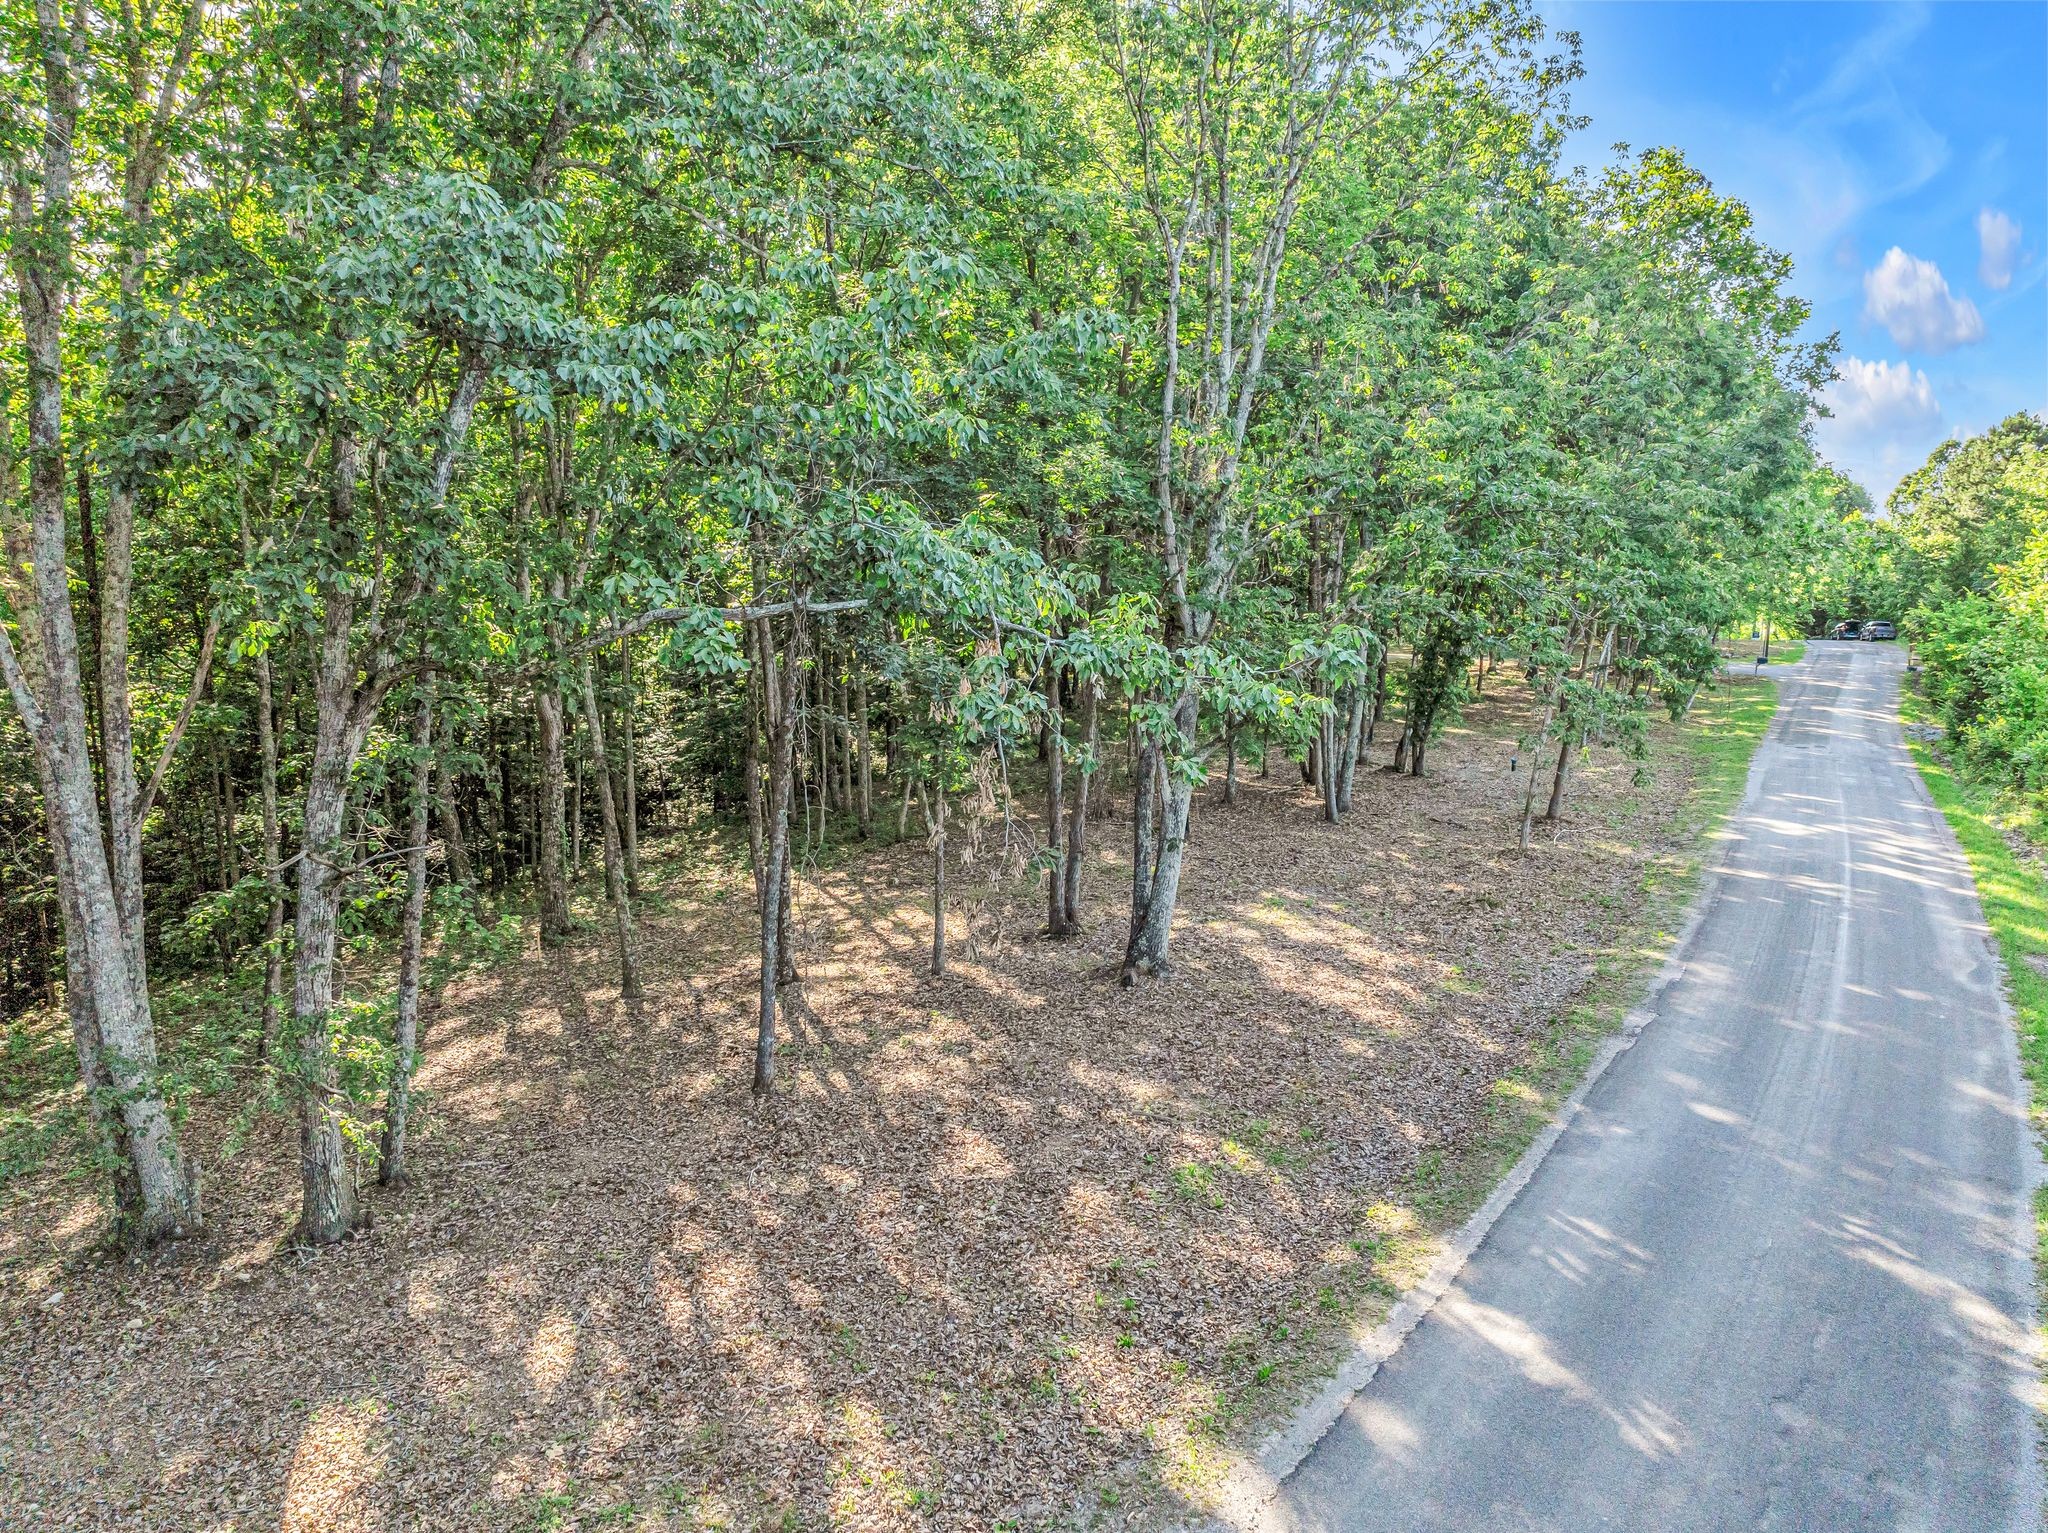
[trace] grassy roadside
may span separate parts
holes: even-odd
[[[1951,826],[1971,867],[1984,913],[2004,964],[2017,1027],[2021,1062],[2030,1087],[2030,1115],[2037,1132],[2048,1132],[2048,877],[2012,844],[2020,833],[1989,792],[1962,777],[1934,744],[1908,736],[1907,744],[1934,801]],[[2036,1270],[2048,1284],[2048,1186],[2036,1191]],[[1907,723],[1929,721],[1927,706],[1917,690],[1901,690],[1901,717]]]
[[[1799,638],[1774,638],[1770,644],[1768,663],[1775,665],[1789,665],[1798,663],[1804,656],[1807,641]],[[1740,662],[1751,662],[1757,659],[1763,648],[1761,641],[1753,639],[1739,639],[1724,642],[1723,652],[1728,659]]]
[[[1591,976],[1572,1008],[1556,1019],[1525,1062],[1490,1085],[1486,1130],[1453,1154],[1425,1156],[1412,1177],[1367,1211],[1351,1248],[1358,1258],[1318,1299],[1314,1312],[1300,1314],[1283,1331],[1284,1345],[1268,1345],[1253,1378],[1238,1391],[1219,1396],[1215,1412],[1187,1440],[1161,1444],[1160,1463],[1136,1474],[1139,1492],[1160,1484],[1184,1503],[1206,1506],[1228,1472],[1229,1443],[1243,1444],[1283,1418],[1338,1366],[1356,1337],[1370,1331],[1429,1270],[1447,1239],[1484,1203],[1584,1077],[1602,1043],[1619,1027],[1663,963],[1718,851],[1716,834],[1743,797],[1750,762],[1775,711],[1777,688],[1768,678],[1733,677],[1699,698],[1686,725],[1660,732],[1652,752],[1655,767],[1686,770],[1691,784],[1664,850],[1645,864],[1638,903],[1621,914],[1604,945],[1585,949]],[[1121,1491],[1104,1488],[1103,1506],[1116,1507]]]

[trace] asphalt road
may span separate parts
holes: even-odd
[[[1272,1523],[1297,1530],[1969,1530],[2042,1529],[2027,1206],[2035,1171],[2010,1023],[1967,867],[1904,750],[1894,712],[1903,645],[1814,642],[1801,665],[1780,672],[1781,705],[1753,768],[1724,869],[1640,1036],[1595,1085],[1578,1116],[1447,1293],[1279,1490]]]

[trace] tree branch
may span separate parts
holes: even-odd
[[[577,659],[625,638],[633,637],[652,628],[711,612],[728,622],[741,623],[797,613],[819,615],[864,609],[870,604],[862,597],[821,603],[800,599],[764,605],[719,608],[675,607],[653,609],[628,621],[586,636],[566,648],[564,659]]]
[[[220,618],[217,612],[210,620],[204,634],[194,679],[177,717],[161,748],[158,760],[147,784],[137,801],[132,823],[138,827],[144,822],[160,789],[207,680],[220,626]]]

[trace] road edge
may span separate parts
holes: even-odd
[[[1264,1439],[1253,1455],[1235,1464],[1204,1513],[1175,1523],[1182,1533],[1279,1533],[1281,1525],[1272,1515],[1274,1500],[1283,1482],[1306,1458],[1450,1288],[1477,1248],[1535,1175],[1615,1060],[1632,1046],[1654,1018],[1664,995],[1686,971],[1694,938],[1724,880],[1732,841],[1725,836],[1691,897],[1684,921],[1641,997],[1601,1045],[1577,1084],[1485,1200],[1446,1241],[1423,1278],[1407,1291],[1377,1325],[1354,1337],[1352,1347],[1328,1383]],[[1746,769],[1742,792],[1710,834],[1718,834],[1747,811],[1757,792],[1756,758],[1787,717],[1782,689],[1774,699],[1771,721],[1760,734]],[[1770,681],[1796,681],[1795,666],[1773,667]]]
[[[1978,907],[1982,939],[1999,973],[1998,1004],[2012,1047],[2006,1062],[2014,1100],[2028,1105],[2030,1131],[2020,1147],[2020,1183],[2026,1193],[2016,1219],[2015,1256],[2028,1280],[2019,1286],[2028,1298],[2024,1318],[2035,1370],[2035,1450],[2026,1467],[2027,1492],[2040,1526],[2048,1516],[2048,1330],[2044,1330],[2044,1313],[2048,1313],[2048,1155],[2048,1137],[2041,1128],[2041,1112],[2048,1103],[2048,1082],[2028,1066],[2026,1037],[2039,1006],[2023,1009],[2016,992],[2023,979],[2015,966],[2040,954],[1994,919],[1985,882],[1997,872],[1972,846],[1977,831],[1999,844],[1999,854],[2017,867],[2021,859],[2010,847],[2009,834],[1977,797],[1985,790],[1969,781],[1931,740],[1907,736],[1908,694],[1906,675],[1901,675],[1895,710],[1899,749],[1913,768],[1911,778],[1920,801],[1945,832],[1969,878]],[[1938,792],[1937,777],[1947,790]]]

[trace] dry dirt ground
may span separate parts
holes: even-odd
[[[1413,1231],[1453,1209],[1452,1170],[1556,1058],[1554,1026],[1639,931],[1645,889],[1698,847],[1682,828],[1695,748],[1660,725],[1649,789],[1607,751],[1579,770],[1570,817],[1525,861],[1511,851],[1522,776],[1507,772],[1516,706],[1490,695],[1431,754],[1428,780],[1362,772],[1354,814],[1330,829],[1284,759],[1226,810],[1211,792],[1198,807],[1173,976],[1127,993],[1115,987],[1129,822],[1096,823],[1083,937],[1057,945],[1034,938],[1035,893],[992,898],[946,980],[926,978],[925,853],[909,845],[849,858],[807,881],[799,907],[804,972],[778,1101],[749,1105],[751,885],[674,842],[652,861],[645,1007],[622,1011],[598,931],[565,956],[531,954],[455,984],[428,1018],[419,1180],[403,1193],[371,1193],[372,1227],[318,1256],[291,1251],[296,1137],[274,1120],[220,1165],[230,1103],[202,1104],[187,1133],[213,1172],[205,1237],[133,1262],[90,1252],[96,1210],[77,1180],[45,1179],[0,1215],[0,1526],[11,1529],[1017,1528],[1063,1519],[1114,1520],[1201,1491],[1223,1449],[1333,1357],[1345,1325],[1383,1305],[1415,1258]]]

